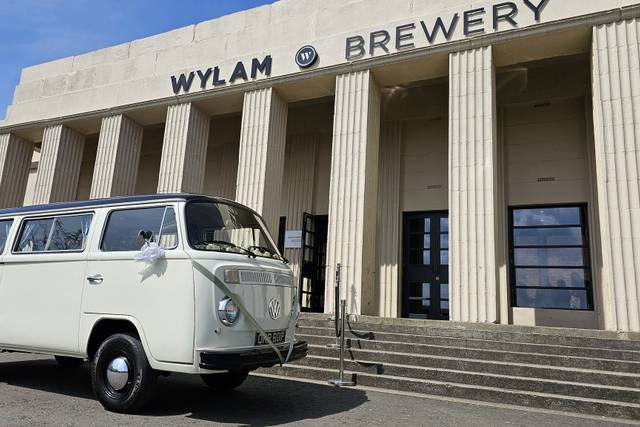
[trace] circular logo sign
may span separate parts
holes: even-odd
[[[299,67],[304,68],[308,68],[315,64],[319,57],[317,50],[312,46],[308,45],[301,48],[296,54],[296,62]]]
[[[280,301],[276,298],[274,298],[269,301],[268,306],[268,312],[271,318],[275,320],[279,318],[281,314],[281,305]]]

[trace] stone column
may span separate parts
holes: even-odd
[[[497,172],[498,168],[495,93],[495,75],[491,46],[450,54],[449,150],[450,282],[451,318],[455,321],[474,322],[498,322],[498,286],[496,261],[497,199]]]
[[[40,160],[36,179],[34,201],[34,205],[75,200],[84,149],[85,137],[79,133],[63,125],[58,125],[45,128],[43,138]]]
[[[211,118],[206,114],[190,103],[172,105],[168,107],[164,136],[158,186],[158,193],[202,193],[203,187],[207,149]]]
[[[329,207],[329,220],[325,301],[325,311],[333,312],[335,273],[336,264],[340,263],[342,267],[342,298],[347,298],[347,311],[351,314],[376,314],[378,309],[375,298],[377,284],[376,275],[376,235],[380,120],[381,98],[380,91],[371,73],[367,70],[337,76],[336,85]]]
[[[244,99],[236,189],[236,201],[252,208],[262,215],[270,231],[274,236],[277,231],[279,222],[286,139],[288,105],[278,96],[273,88],[266,88],[245,93]]]
[[[143,128],[132,120],[123,115],[118,115],[103,118],[100,132],[90,197],[91,199],[134,195],[143,135]]]
[[[18,137],[12,134],[2,134],[0,137],[0,209],[22,206],[24,199],[34,148],[34,144]]]
[[[635,19],[594,27],[593,34],[592,69],[596,176],[602,256],[602,309],[604,313],[604,327],[609,330],[640,332],[640,129],[640,20]]]
[[[378,281],[379,285],[377,298],[379,309],[379,316],[391,318],[398,317],[399,302],[400,254],[401,210],[400,202],[402,135],[402,123],[397,121],[383,123],[381,130],[379,165],[378,222],[378,258],[379,274]]]

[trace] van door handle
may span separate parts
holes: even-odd
[[[95,275],[86,277],[90,284],[95,285],[101,284],[102,283],[104,279],[102,275],[99,274]]]

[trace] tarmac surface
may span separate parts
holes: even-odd
[[[292,425],[325,426],[347,425],[352,426],[552,426],[574,426],[579,427],[629,425],[634,423],[546,411],[476,403],[406,394],[388,393],[359,388],[339,389],[320,383],[307,383],[253,375],[237,390],[226,395],[219,395],[210,391],[197,376],[175,375],[159,379],[156,400],[139,415],[123,415],[106,412],[92,395],[89,364],[77,369],[63,369],[51,357],[0,353],[0,426],[50,425],[55,426],[125,425],[130,426],[191,426],[214,425],[267,426]]]

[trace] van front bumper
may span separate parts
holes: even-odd
[[[204,352],[200,353],[200,368],[208,370],[214,370],[219,371],[223,370],[246,371],[251,371],[260,368],[267,368],[272,367],[281,363],[276,352],[271,348],[261,348],[235,352]],[[306,342],[302,341],[294,344],[291,356],[288,362],[298,360],[307,356],[308,346]],[[286,358],[289,351],[289,344],[277,346],[283,358]]]

